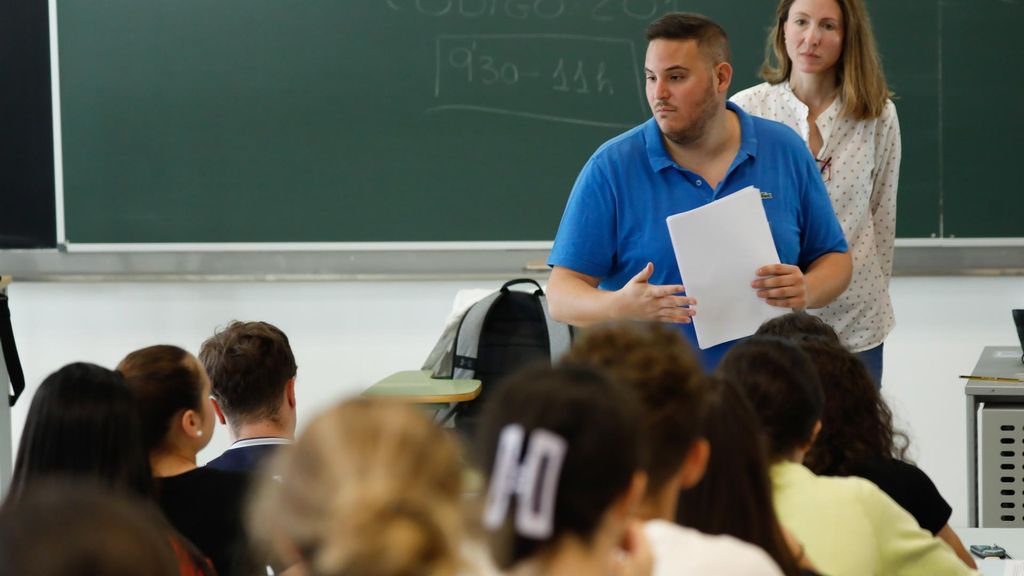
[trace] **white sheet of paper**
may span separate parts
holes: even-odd
[[[750,285],[756,277],[755,272],[759,267],[780,262],[778,257],[758,188],[749,187],[691,211],[667,217],[667,222],[679,269],[688,295],[696,299],[696,314],[693,319],[699,347],[703,349],[753,334],[762,322],[788,312],[783,308],[770,306],[761,299]]]

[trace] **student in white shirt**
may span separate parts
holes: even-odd
[[[766,460],[760,460],[763,494],[732,494],[735,500],[748,504],[754,501],[761,506],[743,510],[732,508],[720,510],[722,514],[736,513],[735,522],[765,527],[768,534],[757,540],[744,541],[725,531],[706,533],[674,522],[681,489],[684,494],[702,482],[711,451],[720,449],[710,445],[704,434],[711,391],[702,377],[702,370],[694,353],[678,331],[662,324],[631,324],[606,325],[589,329],[579,338],[566,357],[566,361],[587,362],[604,368],[614,380],[636,394],[640,401],[643,429],[649,458],[646,468],[648,483],[639,511],[653,551],[655,576],[688,575],[796,576],[801,573],[795,555],[788,548],[774,515],[768,485]],[[716,480],[725,491],[736,485],[734,479],[719,476]],[[764,523],[755,521],[751,516],[764,511],[771,517]],[[710,459],[722,458],[715,453]],[[736,450],[731,445],[723,450]]]
[[[888,285],[892,270],[896,215],[896,199],[901,153],[899,122],[889,92],[863,0],[781,0],[777,6],[775,27],[770,34],[770,49],[760,74],[767,82],[737,93],[730,99],[749,113],[785,123],[803,136],[816,160],[848,242],[853,261],[853,277],[847,290],[828,306],[814,312],[837,330],[845,346],[862,357],[877,385],[881,386],[883,342],[895,323]]]

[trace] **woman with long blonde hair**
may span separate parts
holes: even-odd
[[[883,342],[895,323],[888,285],[892,271],[896,216],[896,197],[901,154],[900,130],[896,110],[889,93],[864,0],[781,0],[778,4],[761,75],[767,82],[739,92],[731,98],[747,112],[787,124],[803,137],[817,162],[836,212],[845,233],[853,260],[853,277],[848,289],[829,305],[816,313],[836,329],[844,345],[864,360],[877,385],[881,386]]]

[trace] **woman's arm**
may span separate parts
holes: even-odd
[[[957,535],[950,527],[947,522],[936,535],[936,536],[947,543],[964,563],[971,568],[977,568],[975,560],[965,547]]]

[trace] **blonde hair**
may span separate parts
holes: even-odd
[[[836,0],[842,13],[844,31],[843,48],[837,67],[837,81],[841,94],[843,106],[841,113],[859,120],[878,118],[882,113],[891,94],[887,84],[864,0]],[[772,84],[778,84],[789,79],[792,69],[792,63],[786,51],[784,25],[788,18],[790,9],[795,0],[780,0],[776,10],[775,24],[769,35],[765,59],[760,71],[760,77]]]
[[[254,492],[248,519],[253,537],[264,549],[284,546],[298,553],[310,574],[319,576],[338,575],[379,576],[451,576],[459,570],[458,551],[462,534],[460,453],[456,441],[413,408],[381,400],[356,399],[341,404],[316,417],[294,445],[281,450],[272,460],[270,472]]]

